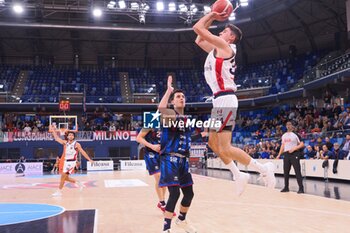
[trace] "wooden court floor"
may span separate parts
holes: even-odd
[[[196,175],[193,175],[195,196],[187,220],[201,233],[254,233],[268,232],[277,233],[294,233],[307,232],[311,233],[328,232],[349,232],[350,210],[350,202],[308,195],[299,195],[293,192],[287,193],[281,193],[277,190],[269,190],[263,187],[255,185],[248,185],[244,194],[240,197],[234,197],[234,186],[232,181]],[[97,232],[106,233],[113,233],[117,232],[126,233],[153,233],[162,232],[163,217],[161,211],[156,208],[157,199],[155,194],[153,177],[149,176],[146,171],[117,171],[111,172],[89,173],[85,175],[78,175],[74,177],[88,185],[82,192],[73,186],[64,187],[62,198],[56,198],[50,197],[57,187],[59,177],[54,175],[47,175],[39,177],[18,177],[7,175],[0,175],[0,203],[43,203],[61,206],[68,210],[74,210],[97,209]],[[172,232],[183,232],[173,224]],[[127,187],[114,187],[121,184]],[[133,186],[138,184],[147,186]]]

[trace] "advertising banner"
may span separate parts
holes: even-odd
[[[113,161],[111,160],[107,161],[94,161],[93,163],[87,162],[87,171],[113,171],[114,165]]]
[[[120,160],[121,166],[121,170],[146,170],[146,165],[144,160]]]
[[[0,163],[0,174],[14,174],[33,175],[42,175],[43,173],[43,163],[39,162],[34,162],[30,163],[24,162],[26,163]]]

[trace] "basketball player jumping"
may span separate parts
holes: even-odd
[[[168,87],[162,99],[159,104],[158,108],[162,115],[162,120],[166,122],[165,125],[161,124],[162,129],[161,136],[161,149],[160,153],[161,161],[161,174],[159,186],[163,187],[168,187],[169,197],[165,208],[163,232],[170,232],[173,215],[177,202],[180,196],[180,188],[183,194],[180,209],[180,213],[176,221],[176,225],[184,230],[188,233],[196,233],[195,229],[189,225],[185,219],[194,195],[193,188],[193,183],[192,176],[189,172],[189,163],[188,159],[191,142],[191,137],[192,129],[184,124],[178,124],[177,127],[169,124],[170,122],[177,123],[181,122],[186,123],[186,117],[184,116],[185,100],[185,96],[182,90],[174,90],[172,86],[172,77],[168,76]],[[169,98],[174,106],[174,109],[169,109],[168,106]]]
[[[234,127],[238,104],[238,100],[234,93],[237,89],[234,79],[234,75],[236,67],[235,59],[236,55],[236,45],[242,38],[242,33],[240,29],[232,24],[228,24],[223,31],[219,33],[219,36],[213,35],[208,29],[215,19],[217,20],[228,17],[225,12],[222,13],[210,12],[199,20],[193,27],[194,31],[198,35],[195,42],[199,46],[208,53],[204,68],[205,78],[213,93],[214,97],[213,101],[212,118],[215,120],[220,120],[223,125],[219,128],[214,128],[210,129],[208,145],[221,159],[233,174],[236,186],[236,194],[241,196],[249,179],[249,174],[240,172],[233,160],[235,160],[247,166],[248,165],[260,172],[266,186],[274,189],[276,181],[274,175],[274,166],[271,162],[262,164],[253,159],[246,153],[242,150],[231,145],[232,135],[232,131]]]
[[[159,201],[158,205],[156,206],[164,212],[166,204],[164,200],[165,200],[165,196],[166,188],[164,187],[159,187],[160,171],[160,159],[159,155],[160,149],[160,132],[155,129],[147,129],[143,128],[138,135],[136,139],[138,143],[145,145],[145,154],[144,158],[149,175],[153,175],[155,182],[155,188]]]
[[[79,151],[88,161],[93,162],[88,155],[82,148],[80,144],[75,139],[75,133],[71,131],[67,131],[67,133],[66,140],[62,140],[57,134],[57,131],[56,126],[52,125],[51,128],[54,139],[64,147],[63,158],[64,156],[64,161],[59,161],[64,163],[63,165],[63,169],[60,180],[59,188],[56,192],[51,195],[54,196],[62,196],[62,191],[65,181],[66,181],[77,184],[82,191],[83,187],[84,187],[82,183],[68,176],[73,172],[76,165],[78,153]]]

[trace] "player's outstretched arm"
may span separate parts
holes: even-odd
[[[139,133],[137,136],[136,141],[141,144],[142,144],[147,147],[153,150],[153,151],[160,152],[160,146],[159,144],[155,145],[150,143],[145,140],[145,137],[150,130],[151,132],[151,129],[145,129],[143,128]]]
[[[81,154],[90,162],[94,162],[93,161],[88,155],[82,148],[80,144],[81,143],[76,143],[76,147]]]
[[[200,36],[198,35],[195,41],[196,44],[201,48],[208,53],[214,49],[214,46],[205,40]],[[214,20],[212,18],[208,20],[205,24],[205,29],[207,29],[208,30],[211,25],[212,24]]]
[[[57,132],[59,132],[56,127],[57,126],[51,125],[50,128],[50,130],[56,142],[57,142],[63,145],[67,142],[66,141],[61,139],[57,134]]]
[[[168,103],[171,95],[174,90],[174,89],[172,86],[172,77],[170,74],[168,77],[167,85],[167,89],[158,106],[158,110],[162,113],[162,118],[171,119],[175,119],[176,115],[175,111],[171,109],[168,108]]]
[[[210,12],[199,20],[193,27],[193,29],[198,36],[203,40],[207,41],[212,46],[216,48],[224,49],[229,48],[229,46],[227,42],[223,39],[211,33],[206,26],[208,24],[212,21],[220,18],[224,16],[225,16],[226,13],[222,13],[220,14],[216,12]]]

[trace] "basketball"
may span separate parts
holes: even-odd
[[[225,12],[227,13],[227,17],[223,17],[220,19],[217,20],[219,21],[224,21],[228,19],[228,18],[231,14],[233,10],[233,7],[230,1],[228,0],[217,0],[212,6],[212,12],[215,12],[220,13]]]

